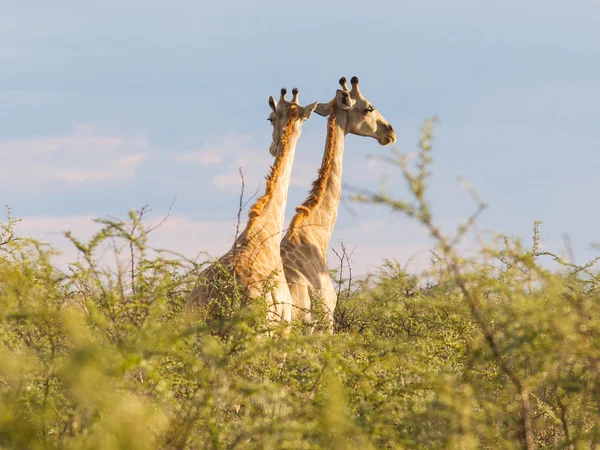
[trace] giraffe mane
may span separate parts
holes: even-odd
[[[322,200],[331,172],[332,166],[332,162],[335,152],[336,143],[335,139],[336,115],[336,107],[332,104],[328,120],[327,138],[325,155],[323,161],[319,170],[317,179],[313,183],[308,196],[304,202],[296,208],[296,214],[291,221],[289,227],[290,237],[294,236],[305,219],[318,207]]]
[[[283,156],[288,152],[290,145],[290,137],[292,133],[293,126],[298,117],[298,112],[297,107],[292,106],[290,118],[283,128],[280,138],[281,149],[277,158],[271,167],[270,172],[266,178],[266,189],[264,193],[249,210],[249,221],[247,229],[248,235],[255,228],[257,220],[262,214],[267,202],[272,198],[277,181],[283,169]]]

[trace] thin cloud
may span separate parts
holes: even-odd
[[[104,133],[89,125],[77,126],[72,135],[53,136],[17,139],[0,143],[0,185],[6,184],[15,185],[23,184],[32,185],[48,182],[79,183],[112,179],[130,179],[136,175],[141,164],[146,158],[150,146],[145,138],[137,136],[115,136]]]
[[[229,134],[210,142],[202,149],[181,153],[175,156],[175,160],[182,163],[196,163],[202,167],[215,166],[212,182],[217,189],[230,192],[239,192],[241,181],[239,171],[241,167],[246,187],[252,190],[256,189],[264,180],[267,175],[274,160],[267,148],[259,148],[253,137],[248,135],[233,135]],[[296,161],[294,165],[293,174],[290,182],[291,186],[308,187],[317,174],[317,166]]]
[[[429,249],[431,245],[422,231],[412,224],[407,224],[398,229],[398,224],[392,227],[381,221],[366,221],[359,222],[355,227],[335,231],[330,247],[340,250],[340,241],[343,241],[348,250],[353,252],[351,265],[354,277],[363,275],[380,267],[384,258],[396,259],[403,264],[407,264],[411,270],[420,271],[427,267],[430,257]],[[192,259],[200,256],[201,260],[222,255],[232,246],[235,235],[235,220],[208,221],[192,219],[184,215],[178,214],[170,217],[149,236],[149,244],[152,248],[171,250]],[[54,262],[60,269],[66,269],[69,263],[77,259],[77,252],[73,245],[64,237],[63,231],[70,230],[76,238],[84,242],[89,239],[100,229],[100,225],[94,222],[91,215],[75,215],[61,217],[49,216],[39,216],[25,217],[18,225],[17,231],[20,235],[39,239],[52,245],[61,252]],[[329,263],[331,268],[337,267],[339,263],[334,252],[329,250]],[[157,216],[148,218],[147,228],[160,222],[162,217]],[[113,264],[109,257],[111,253],[108,249],[105,256],[107,264]]]
[[[149,235],[148,245],[153,248],[168,250],[182,255],[191,259],[199,258],[200,261],[223,254],[232,246],[235,234],[235,221],[210,221],[194,220],[182,215],[173,215]],[[73,215],[69,216],[33,216],[23,218],[17,225],[17,235],[34,238],[50,245],[61,253],[53,259],[53,264],[62,270],[66,270],[69,264],[77,260],[79,255],[76,249],[64,235],[64,231],[71,231],[74,237],[83,242],[88,240],[101,229],[101,225],[95,222],[93,217],[89,215]],[[113,264],[111,249],[107,248],[99,251],[103,263],[109,265]],[[155,216],[147,218],[146,227],[150,228],[162,221],[163,217]]]
[[[224,191],[236,192],[240,190],[241,180],[239,171],[241,167],[246,185],[254,189],[263,181],[273,160],[267,148],[259,148],[253,137],[248,135],[237,135],[229,134],[207,143],[202,149],[181,153],[175,156],[176,161],[184,163],[196,163],[202,167],[215,166],[212,182],[217,189]]]
[[[176,161],[181,162],[189,162],[196,163],[203,167],[211,165],[220,164],[223,160],[222,156],[214,153],[210,153],[206,151],[200,151],[195,151],[189,152],[176,156]]]
[[[147,154],[135,154],[121,159],[117,161],[117,166],[122,167],[134,167],[138,165],[147,158]]]

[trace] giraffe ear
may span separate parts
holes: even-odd
[[[325,117],[329,116],[331,108],[331,107],[330,103],[318,103],[314,111],[315,112],[321,116]]]
[[[270,96],[268,101],[269,103],[269,105],[273,111],[274,112],[276,112],[277,104],[277,103],[272,96]]]
[[[338,107],[339,108],[343,110],[349,110],[354,105],[356,101],[352,99],[349,93],[343,90],[337,90],[336,93],[336,103]]]
[[[305,120],[309,119],[311,114],[317,107],[318,103],[314,102],[301,108],[301,119]]]

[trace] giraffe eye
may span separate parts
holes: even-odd
[[[365,114],[369,114],[374,111],[374,108],[371,106],[367,106],[369,107],[365,108],[364,112]]]
[[[272,125],[274,121],[274,119],[270,117],[266,119],[271,123]]]

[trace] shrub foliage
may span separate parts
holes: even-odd
[[[413,276],[392,260],[377,272],[358,281],[337,271],[339,298],[333,335],[306,335],[298,325],[287,338],[269,338],[261,303],[242,307],[234,300],[219,333],[211,332],[209,321],[185,316],[185,302],[201,266],[180,256],[150,249],[142,211],[131,212],[127,221],[101,219],[102,229],[87,244],[66,233],[80,254],[67,273],[52,267],[53,250],[34,240],[16,237],[11,211],[0,228],[0,448],[52,449],[245,448],[301,449],[436,448],[598,448],[600,444],[600,280],[592,262],[580,267],[540,248],[537,222],[530,247],[504,236],[494,236],[467,253],[464,249],[465,237],[476,232],[475,218],[484,207],[477,199],[477,211],[450,236],[435,224],[427,199],[432,133],[431,120],[423,128],[418,162],[413,168],[399,152],[390,158],[409,185],[411,200],[396,200],[381,192],[356,192],[353,200],[380,204],[419,222],[434,240],[430,269]],[[103,264],[107,247],[114,255],[115,264]],[[547,270],[544,260],[557,262],[559,270]],[[339,256],[343,264],[348,258],[345,252]]]

